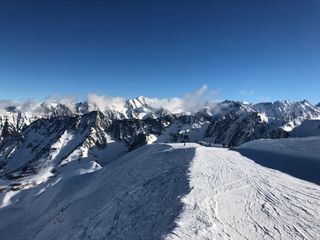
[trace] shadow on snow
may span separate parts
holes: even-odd
[[[171,233],[176,226],[175,221],[183,209],[181,198],[189,192],[188,168],[195,154],[195,148],[187,148],[173,149],[169,145],[159,144],[142,147],[107,165],[96,173],[77,176],[55,185],[35,198],[34,193],[40,189],[25,191],[20,204],[10,206],[0,211],[0,228],[2,239],[117,239],[122,240],[141,239],[160,240],[165,235]],[[19,231],[14,230],[18,225]]]
[[[298,178],[320,185],[320,161],[317,159],[312,159],[314,158],[296,156],[266,151],[249,149],[236,149],[239,153],[248,158],[263,166],[278,170]]]

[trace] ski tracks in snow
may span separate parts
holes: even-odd
[[[263,167],[244,157],[236,152],[218,148],[197,147],[195,157],[190,167],[189,177],[191,190],[182,200],[184,207],[182,212],[176,221],[177,225],[172,234],[167,235],[165,240],[182,239],[320,239],[320,222],[318,216],[320,212],[320,187],[314,184],[303,181],[277,171]]]
[[[192,240],[259,239],[299,239],[316,240],[320,239],[320,186],[293,177],[278,171],[263,167],[236,152],[222,148],[202,147],[196,144],[187,143],[185,147],[181,144],[158,144],[145,146],[129,153],[93,174],[86,174],[69,178],[47,188],[43,193],[36,195],[39,189],[26,190],[16,195],[17,202],[0,210],[0,225],[1,239],[90,239],[94,240],[111,239],[125,240],[138,239]],[[19,231],[15,230],[19,225]]]

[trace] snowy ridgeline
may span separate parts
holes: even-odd
[[[50,178],[58,178],[65,175],[75,175],[94,171],[106,165],[133,150],[147,144],[162,143],[198,142],[205,146],[219,147],[224,146],[234,147],[256,139],[270,139],[319,135],[320,108],[306,101],[296,102],[285,101],[281,102],[253,104],[232,101],[214,102],[209,103],[196,111],[190,112],[163,108],[161,104],[155,104],[155,100],[140,97],[110,107],[103,105],[95,106],[92,102],[73,104],[52,103],[48,102],[23,105],[10,102],[0,112],[0,192],[32,188],[45,182]],[[308,180],[313,180],[305,177],[301,178]]]
[[[276,170],[264,167],[245,157],[238,152],[224,148],[208,147],[188,143],[184,144],[155,144],[147,145],[131,152],[92,173],[74,176],[63,176],[52,178],[47,182],[28,190],[2,193],[2,207],[0,211],[0,235],[1,239],[116,239],[164,239],[168,240],[179,239],[315,239],[320,239],[320,186],[311,182],[302,180]],[[308,159],[320,163],[319,146],[320,138],[287,139],[274,141],[257,141],[246,145],[242,148],[266,152],[272,150],[274,155],[279,154],[283,157],[283,150],[286,149],[286,157],[291,156],[297,151]]]

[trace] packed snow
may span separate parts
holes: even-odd
[[[320,222],[318,216],[320,209],[320,187],[289,176],[280,172],[268,169],[258,165],[234,151],[229,151],[222,148],[212,148],[198,147],[190,169],[190,185],[191,191],[181,200],[184,204],[184,210],[176,221],[177,227],[165,239],[169,240],[178,239],[320,239]]]
[[[316,184],[296,178],[282,172],[264,167],[234,151],[225,148],[207,147],[189,143],[185,144],[151,144],[137,149],[102,167],[91,164],[90,168],[96,168],[100,171],[67,177],[58,176],[31,189],[15,193],[9,192],[0,193],[2,199],[0,213],[0,235],[3,240],[30,239],[102,239],[164,239],[168,240],[179,239],[320,239],[320,186]],[[319,140],[315,139],[308,143],[313,145],[314,154]],[[295,143],[287,142],[289,146]]]

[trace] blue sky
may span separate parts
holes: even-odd
[[[83,99],[88,92],[132,98],[141,95],[162,98],[181,96],[186,92],[191,92],[206,84],[212,90],[219,90],[219,100],[227,99],[242,100],[254,102],[283,99],[299,100],[307,99],[314,103],[320,102],[320,2],[315,0],[275,0],[263,1],[258,0],[174,1],[161,0],[113,1],[33,1],[14,1],[4,0],[0,4],[0,99],[41,99],[51,95],[73,95]]]

